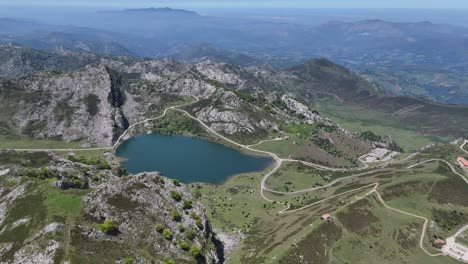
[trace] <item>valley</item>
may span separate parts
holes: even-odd
[[[59,53],[13,46],[0,46],[0,108],[0,262],[11,263],[250,263],[458,263],[443,247],[468,221],[468,173],[456,159],[467,156],[468,106],[446,104],[416,97],[411,93],[392,93],[370,80],[369,75],[356,72],[324,58],[304,60],[282,69],[276,69],[240,55],[216,50],[216,60],[193,60],[189,47],[179,56],[184,62],[172,59],[138,58],[115,42],[107,42],[116,35],[93,30],[101,37],[85,43],[99,49],[105,47],[109,54],[85,52],[78,47]],[[368,21],[355,24],[331,23],[316,29],[323,36],[325,29],[353,32],[388,24],[381,21]],[[216,21],[191,12],[149,9],[145,12],[173,12],[183,20],[188,17]],[[127,15],[135,19],[142,10],[103,13],[107,17]],[[399,24],[398,28],[418,27],[433,27],[425,24]],[[208,58],[213,50],[200,47],[198,51]],[[61,26],[60,30],[80,30]],[[413,51],[419,42],[410,47],[402,46]],[[320,39],[328,44],[332,37]],[[342,52],[335,48],[333,57]],[[44,44],[55,45],[42,38]],[[457,32],[463,29],[448,27]]]

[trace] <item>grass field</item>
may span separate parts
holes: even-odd
[[[202,185],[201,190],[203,195],[202,202],[207,208],[211,208],[209,215],[216,230],[220,230],[224,233],[241,234],[245,237],[230,255],[229,263],[300,263],[297,257],[313,255],[314,263],[327,263],[330,259],[337,263],[392,263],[396,261],[404,263],[455,263],[453,259],[446,257],[431,258],[421,251],[418,244],[423,220],[386,209],[373,195],[360,201],[359,199],[373,188],[367,185],[377,182],[381,185],[377,188],[389,206],[427,217],[432,223],[425,236],[424,247],[430,251],[436,253],[431,244],[431,239],[434,235],[445,237],[452,235],[459,227],[468,221],[468,189],[466,184],[457,176],[450,172],[446,166],[436,162],[424,164],[408,170],[407,166],[422,160],[444,156],[450,158],[456,154],[456,145],[447,145],[424,153],[400,164],[392,164],[378,171],[341,180],[329,187],[314,191],[291,195],[281,195],[265,192],[265,196],[275,201],[290,204],[290,209],[295,211],[282,214],[277,213],[285,207],[281,204],[269,203],[262,199],[259,192],[260,183],[265,172],[261,173],[236,176],[221,186]],[[285,162],[282,168],[267,181],[267,186],[272,189],[283,191],[290,191],[313,187],[324,183],[323,175],[328,180],[339,179],[353,174],[367,172],[325,172],[303,167],[291,162]],[[319,217],[325,212],[333,214],[335,226],[325,224]],[[337,196],[322,202],[316,202],[332,196]],[[319,239],[324,234],[331,239]]]
[[[294,191],[323,185],[327,183],[331,177],[329,176],[330,172],[319,171],[310,167],[297,162],[287,162],[274,174],[267,179],[266,185],[269,189],[286,192]]]
[[[400,146],[407,151],[420,148],[441,140],[440,139],[429,135],[425,135],[413,130],[411,130],[404,126],[399,122],[391,118],[386,114],[375,111],[371,111],[363,107],[357,106],[342,105],[332,101],[328,100],[319,102],[314,105],[321,113],[330,118],[346,129],[354,132],[367,131],[371,131],[378,135],[390,135],[396,142]]]
[[[39,140],[28,138],[15,139],[5,138],[0,137],[0,149],[43,149],[66,148],[80,148],[83,142],[67,142],[55,140]]]

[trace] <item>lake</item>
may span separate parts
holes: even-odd
[[[155,171],[159,171],[165,176],[177,179],[184,183],[201,182],[218,184],[222,183],[231,176],[242,173],[261,171],[267,168],[274,160],[270,157],[253,155],[213,142],[199,138],[177,135],[148,134],[150,135],[142,135],[131,138],[120,145],[117,150],[117,155],[123,159],[122,165],[131,173],[135,173]]]

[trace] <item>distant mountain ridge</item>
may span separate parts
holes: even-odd
[[[111,13],[114,12],[129,13],[136,14],[156,14],[177,15],[185,15],[198,16],[200,15],[196,12],[183,9],[175,9],[167,7],[161,8],[155,8],[151,7],[153,8],[132,9],[127,9],[119,11],[106,11]]]

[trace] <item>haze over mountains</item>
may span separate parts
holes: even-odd
[[[468,129],[468,27],[415,19],[387,21],[382,13],[356,20],[359,10],[348,10],[350,18],[321,20],[341,15],[321,14],[302,10],[308,17],[286,18],[266,9],[257,15],[215,12],[204,13],[172,8],[125,9],[77,11],[69,10],[60,16],[33,20],[26,16],[0,17],[0,263],[79,263],[237,264],[422,263],[451,263],[455,260],[443,252],[468,247],[468,234],[453,235],[468,223],[468,203],[466,154]],[[389,11],[407,18],[409,11]],[[206,147],[201,153],[199,143]]]
[[[245,18],[206,16],[190,11],[166,8],[150,8],[110,11],[102,11],[90,13],[76,22],[70,17],[70,22],[78,26],[59,26],[24,20],[6,18],[0,19],[0,43],[22,45],[28,47],[56,52],[72,51],[87,52],[109,55],[129,55],[142,57],[161,58],[169,56],[188,62],[196,62],[208,59],[219,62],[224,62],[245,66],[266,64],[278,69],[290,67],[314,57],[326,57],[351,68],[365,75],[383,89],[399,94],[423,97],[440,102],[460,104],[468,104],[465,75],[468,70],[468,29],[463,27],[429,22],[403,23],[388,22],[381,20],[367,20],[352,22],[331,21],[320,25],[292,24],[283,22],[258,20]]]

